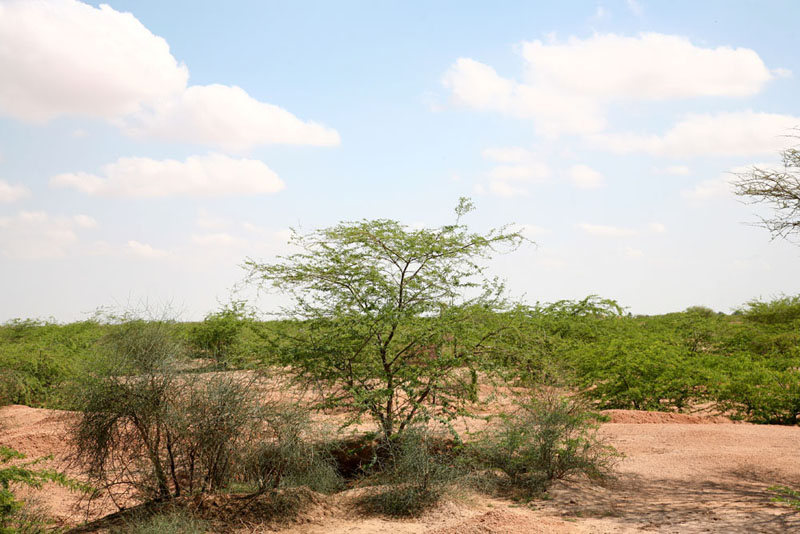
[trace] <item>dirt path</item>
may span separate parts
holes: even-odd
[[[610,414],[613,422],[602,426],[601,433],[627,457],[619,465],[620,478],[603,488],[583,483],[559,484],[551,490],[551,499],[526,505],[471,494],[457,499],[418,519],[403,521],[364,516],[353,508],[351,491],[340,494],[319,510],[309,510],[300,523],[282,531],[288,534],[405,533],[427,532],[432,534],[535,533],[613,533],[646,532],[688,534],[712,532],[727,533],[779,533],[800,532],[800,513],[771,501],[770,485],[783,484],[800,488],[800,428],[726,423],[726,419],[617,411]],[[0,444],[17,448],[31,457],[53,454],[57,465],[64,452],[63,432],[70,414],[19,406],[0,407]],[[64,490],[49,487],[38,496],[62,524],[72,524],[85,518],[85,514],[72,509],[76,496]]]

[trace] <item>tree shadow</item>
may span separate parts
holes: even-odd
[[[543,502],[541,508],[566,517],[602,517],[613,518],[622,525],[651,531],[676,533],[723,532],[728,534],[773,533],[800,532],[800,512],[772,501],[775,494],[767,488],[773,485],[800,486],[800,477],[791,477],[767,470],[739,469],[721,473],[712,480],[686,480],[662,478],[647,478],[632,474],[624,474],[602,487],[579,483],[563,484],[550,490],[551,500]]]

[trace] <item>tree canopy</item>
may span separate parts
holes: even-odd
[[[476,377],[483,355],[493,349],[492,341],[507,327],[489,314],[508,310],[502,283],[485,275],[483,261],[494,253],[515,249],[524,237],[505,226],[482,235],[468,231],[461,218],[474,208],[469,199],[460,199],[454,224],[432,229],[412,229],[396,221],[383,219],[347,222],[305,234],[294,232],[292,242],[301,251],[281,258],[275,264],[247,260],[248,281],[277,289],[291,296],[294,304],[283,311],[287,318],[304,322],[288,342],[281,344],[279,352],[300,377],[328,386],[327,404],[344,405],[361,414],[372,415],[385,438],[402,431],[419,418],[452,416],[469,398],[475,398]]]

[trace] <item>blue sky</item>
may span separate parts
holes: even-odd
[[[659,313],[701,304],[726,312],[750,299],[800,292],[800,246],[771,240],[766,230],[746,224],[769,212],[740,202],[730,193],[730,172],[755,164],[774,165],[792,127],[800,126],[796,21],[800,12],[797,2],[455,2],[150,2],[141,0],[86,4],[70,0],[0,1],[0,293],[0,321],[16,317],[51,317],[63,321],[80,319],[98,307],[169,303],[185,319],[198,318],[227,300],[244,273],[239,266],[247,256],[269,261],[284,251],[289,227],[318,228],[344,220],[387,217],[418,226],[448,223],[459,196],[471,196],[479,208],[467,220],[477,231],[516,222],[536,244],[493,262],[493,272],[506,278],[512,294],[533,302],[597,294],[617,299],[635,313]],[[279,300],[268,296],[258,306],[270,310]]]

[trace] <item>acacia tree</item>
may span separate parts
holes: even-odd
[[[788,148],[781,153],[783,168],[778,170],[755,167],[746,172],[738,174],[734,186],[737,195],[749,198],[752,202],[768,204],[774,211],[772,218],[762,218],[761,225],[768,229],[774,237],[792,238],[795,234],[800,236],[800,150],[796,148]]]
[[[366,413],[375,420],[386,440],[418,420],[431,417],[452,418],[476,393],[476,375],[498,336],[508,325],[497,321],[495,312],[509,312],[501,282],[486,277],[481,262],[495,253],[516,248],[524,238],[505,226],[482,235],[470,232],[460,219],[474,207],[470,200],[462,198],[457,206],[455,224],[433,229],[412,229],[396,221],[383,219],[344,223],[305,234],[294,232],[291,242],[301,251],[280,258],[277,263],[246,262],[247,280],[262,287],[271,287],[292,297],[293,305],[283,310],[286,317],[300,322],[278,346],[281,359],[300,379],[325,387],[327,405],[346,406],[357,418]],[[481,320],[493,315],[490,328]]]

